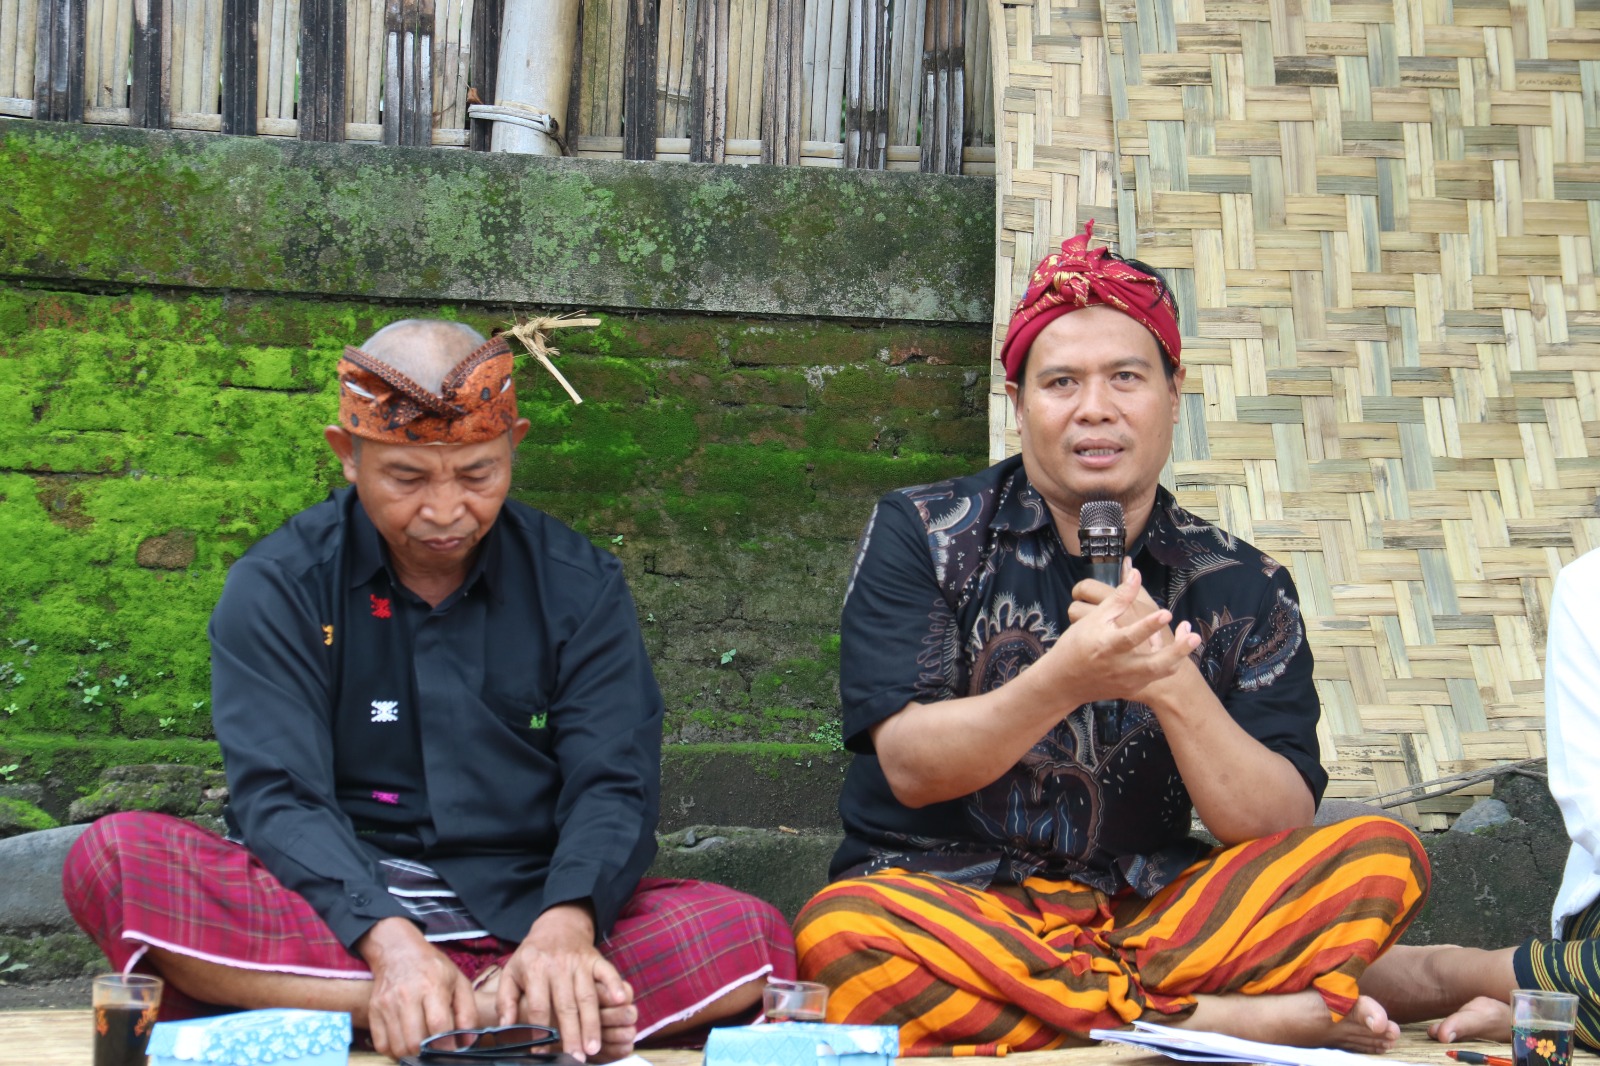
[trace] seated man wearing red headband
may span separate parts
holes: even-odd
[[[1139,1018],[1277,1042],[1385,1051],[1399,1030],[1358,986],[1365,967],[1396,940],[1424,898],[1429,870],[1419,841],[1399,823],[1377,817],[1311,826],[1327,776],[1319,764],[1312,662],[1292,580],[1278,562],[1180,507],[1158,481],[1173,439],[1184,376],[1175,301],[1155,271],[1091,246],[1087,230],[1038,266],[1001,349],[1022,452],[978,474],[886,494],[867,523],[843,607],[841,686],[846,744],[855,754],[840,802],[846,835],[825,887],[796,919],[801,976],[831,985],[829,1021],[897,1024],[905,1054],[1045,1050]],[[1117,589],[1089,580],[1079,544],[1079,507],[1096,500],[1117,500],[1125,510],[1127,566]],[[1189,837],[1192,809],[1223,845],[1212,849]]]
[[[168,981],[163,1017],[213,1012],[215,1008],[303,1007],[347,1011],[388,1055],[413,1054],[429,1033],[517,1021],[557,1025],[567,1050],[581,1058],[617,1058],[639,1041],[751,1011],[767,976],[793,977],[791,939],[781,914],[765,903],[711,884],[642,878],[656,851],[662,707],[619,561],[549,516],[508,498],[514,451],[530,425],[517,414],[509,347],[453,322],[404,321],[385,328],[339,362],[340,422],[324,432],[353,487],[296,516],[234,564],[211,622],[214,722],[231,789],[228,821],[235,843],[163,814],[118,814],[94,823],[70,853],[63,878],[68,907],[117,968],[153,969]]]

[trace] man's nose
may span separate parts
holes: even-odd
[[[1082,384],[1078,392],[1078,402],[1074,414],[1077,419],[1083,421],[1107,421],[1115,418],[1117,414],[1115,399],[1108,381],[1096,378],[1090,378]]]
[[[464,509],[465,493],[452,481],[430,486],[424,497],[421,510],[423,517],[432,523],[441,527],[447,527],[453,524],[461,515]]]

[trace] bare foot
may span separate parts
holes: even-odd
[[[1391,1020],[1403,1023],[1442,1018],[1477,996],[1491,996],[1507,1000],[1516,983],[1512,960],[1514,949],[1486,950],[1449,945],[1419,946],[1398,945],[1387,952],[1369,966],[1360,979],[1360,990],[1382,1004]]]
[[[1508,1004],[1492,997],[1480,996],[1471,1000],[1454,1013],[1428,1027],[1429,1035],[1437,1041],[1447,1043],[1473,1039],[1481,1039],[1504,1043],[1511,1039],[1512,1011]]]
[[[1363,995],[1342,1021],[1334,1022],[1320,994],[1313,990],[1287,994],[1198,996],[1196,1010],[1176,1027],[1215,1032],[1252,1040],[1302,1047],[1326,1047],[1366,1053],[1387,1053],[1398,1041],[1399,1029],[1376,1000]]]

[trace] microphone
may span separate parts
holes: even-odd
[[[1125,550],[1125,512],[1121,503],[1114,500],[1093,500],[1084,502],[1080,509],[1079,544],[1081,553],[1087,562],[1090,577],[1114,588],[1120,584]],[[1093,701],[1087,706],[1097,739],[1104,745],[1114,744],[1122,732],[1125,701],[1118,699]]]
[[[1088,563],[1089,577],[1113,587],[1119,586],[1125,552],[1125,512],[1121,503],[1114,500],[1091,500],[1084,503],[1080,509],[1079,543],[1081,552]]]

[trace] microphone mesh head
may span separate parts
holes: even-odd
[[[1114,500],[1092,500],[1084,503],[1080,509],[1080,528],[1122,528],[1125,523],[1125,512],[1122,504]]]

